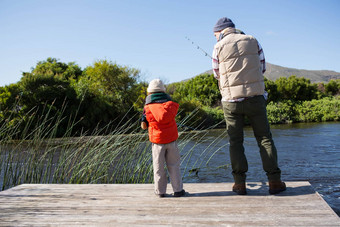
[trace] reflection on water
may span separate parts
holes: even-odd
[[[282,171],[282,179],[285,181],[309,181],[317,192],[321,195],[336,212],[340,216],[340,122],[331,123],[314,123],[302,124],[272,125],[271,127],[274,141],[278,151],[278,155],[279,165]],[[224,148],[219,150],[212,158],[208,164],[189,176],[184,171],[184,182],[232,182],[231,168],[228,164],[230,163],[228,149],[228,139],[225,134],[225,130],[222,129],[218,130],[211,130],[206,136],[207,141],[196,148],[198,154],[208,146],[214,138],[222,135],[224,138],[216,142],[215,146],[224,146]],[[245,128],[245,139],[244,143],[246,155],[248,160],[249,168],[247,175],[247,181],[257,181],[266,182],[267,178],[262,168],[262,164],[256,141],[253,135],[251,128]]]

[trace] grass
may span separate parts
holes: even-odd
[[[134,183],[153,183],[153,177],[151,144],[148,140],[147,131],[140,131],[139,122],[127,122],[118,126],[109,135],[101,136],[102,132],[113,127],[109,125],[104,128],[98,129],[90,135],[81,135],[73,138],[71,134],[72,128],[78,122],[70,122],[65,134],[60,138],[55,137],[58,127],[63,120],[60,115],[50,116],[48,112],[45,116],[37,116],[39,124],[32,130],[28,130],[32,121],[28,122],[23,134],[22,139],[14,141],[5,136],[0,140],[0,191],[25,183],[35,183],[46,184],[50,183],[89,184]],[[193,111],[191,115],[181,121],[178,125],[185,126],[183,131],[179,126],[180,136],[178,142],[181,155],[181,165],[183,178],[196,173],[203,168],[208,167],[209,163],[216,152],[226,148],[217,145],[227,135],[223,134],[212,140],[208,139],[208,130],[200,131],[184,131],[191,126],[186,124],[197,113]],[[9,127],[3,124],[0,129],[1,135],[15,135],[19,129],[16,125]]]

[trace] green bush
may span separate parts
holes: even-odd
[[[286,101],[282,102],[270,102],[267,106],[267,111],[268,119],[269,123],[273,124],[282,123],[291,123],[295,121],[295,111],[296,113],[295,107],[296,109],[295,104],[291,101]]]
[[[138,117],[138,111],[144,103],[145,84],[139,81],[139,70],[136,69],[118,65],[110,61],[102,60],[97,61],[83,70],[73,62],[66,64],[54,58],[47,58],[47,60],[38,62],[36,66],[29,72],[24,72],[22,77],[18,83],[3,87],[0,87],[0,126],[11,127],[12,122],[20,122],[16,125],[21,130],[15,130],[16,134],[11,136],[21,137],[25,129],[29,132],[38,126],[37,118],[31,118],[32,113],[39,116],[52,116],[56,115],[61,116],[61,122],[57,130],[57,135],[60,136],[64,134],[68,124],[72,121],[79,122],[73,129],[79,134],[85,131],[90,132],[114,122],[113,128],[125,121],[132,118],[137,121]]]
[[[340,120],[340,113],[339,109],[340,105],[340,100],[339,95],[337,98],[333,98],[327,97],[320,100],[316,100],[306,101],[301,104],[297,109],[297,114],[299,118],[299,121],[306,122],[317,122],[332,121],[336,121]]]
[[[340,121],[340,113],[339,109],[340,105],[340,97],[339,96],[335,97],[326,97],[322,99],[318,100],[315,99],[310,101],[296,102],[288,101],[273,103],[275,102],[270,102],[267,106],[268,119],[270,123],[274,124],[279,123],[307,122],[315,122],[336,121]]]
[[[78,123],[71,129],[80,134],[85,131],[90,132],[104,127],[110,123],[113,128],[128,120],[137,121],[144,105],[148,83],[140,81],[140,70],[120,65],[106,60],[99,60],[82,70],[75,62],[64,63],[54,58],[47,58],[47,60],[38,62],[36,66],[32,68],[30,72],[24,72],[21,80],[17,83],[0,88],[0,127],[18,127],[15,134],[11,134],[13,138],[32,131],[37,126],[38,122],[32,115],[45,116],[59,115],[61,120],[56,135],[63,135],[69,123],[74,121]],[[268,116],[270,123],[280,123],[322,121],[339,120],[338,112],[339,100],[336,96],[340,94],[340,79],[332,80],[327,83],[311,84],[310,80],[293,76],[286,78],[281,77],[274,82],[265,78],[264,82],[268,96]],[[187,121],[187,125],[193,128],[207,128],[217,125],[221,126],[220,122],[224,120],[223,112],[221,108],[221,97],[217,81],[212,74],[202,74],[187,80],[167,85],[167,91],[172,97],[174,101],[180,104],[178,119]]]
[[[170,95],[172,95],[173,99],[178,102],[185,101],[189,101],[189,102],[194,100],[199,102],[207,106],[217,106],[221,97],[218,87],[218,81],[214,78],[212,74],[210,75],[206,74],[202,74],[191,79],[187,81],[172,84],[168,86],[167,90]]]
[[[336,96],[334,95],[339,95],[340,93],[340,79],[336,79],[338,80],[330,80],[325,86],[325,93],[329,95]]]
[[[180,127],[184,127],[184,129],[205,129],[213,127],[220,127],[224,125],[224,117],[223,110],[219,107],[215,107],[203,106],[200,102],[196,100],[190,101],[183,101],[179,103],[180,105],[179,112],[176,118],[177,122],[183,122],[184,125],[179,125]]]
[[[299,78],[293,75],[288,78],[282,77],[275,81],[275,83],[277,86],[277,91],[278,91],[280,95],[280,99],[278,100],[285,100],[300,101],[311,100],[317,98],[317,84],[311,84],[310,80],[308,79],[303,78]]]
[[[213,125],[217,125],[219,127],[225,126],[224,112],[223,111],[220,107],[215,107],[203,106],[202,108],[210,118],[211,119],[210,122],[211,122],[210,126]]]
[[[185,129],[195,129],[202,128],[205,123],[207,116],[206,112],[202,109],[202,107],[201,103],[195,100],[191,100],[193,101],[183,101],[179,103],[180,105],[179,111],[177,115],[176,120],[178,122],[182,122],[181,126],[180,124],[179,126],[184,128]]]

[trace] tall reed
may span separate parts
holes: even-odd
[[[78,122],[71,121],[64,135],[60,138],[56,138],[57,129],[63,120],[62,113],[65,107],[57,114],[51,117],[49,111],[43,116],[32,115],[32,120],[28,121],[21,139],[14,141],[4,136],[0,142],[0,191],[24,183],[66,183],[77,184],[98,183],[102,184],[117,183],[153,183],[151,144],[148,140],[147,131],[141,131],[139,123],[126,120],[124,124],[117,126],[107,135],[101,137],[101,133],[113,128],[112,124],[98,130],[89,135],[85,134],[75,137],[71,134],[73,128]],[[191,117],[195,115],[197,111],[193,111],[191,115],[179,122],[180,129],[179,145],[181,156],[181,164],[183,177],[189,177],[194,170],[206,168],[213,156],[222,147],[217,145],[226,135],[222,133],[219,137],[212,139],[208,137],[208,131],[184,130],[191,127],[188,123]],[[16,125],[9,127],[5,124],[1,124],[0,131],[2,135],[16,134],[19,129]],[[32,130],[28,130],[34,117],[40,123]]]

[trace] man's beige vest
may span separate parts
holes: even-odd
[[[249,35],[233,33],[236,30],[231,30],[232,33],[228,34],[214,46],[217,51],[219,62],[219,71],[220,75],[219,84],[221,94],[224,100],[233,100],[238,98],[249,97],[259,95],[263,95],[265,87],[264,84],[264,77],[261,71],[261,65],[258,50],[258,43],[256,39]]]

